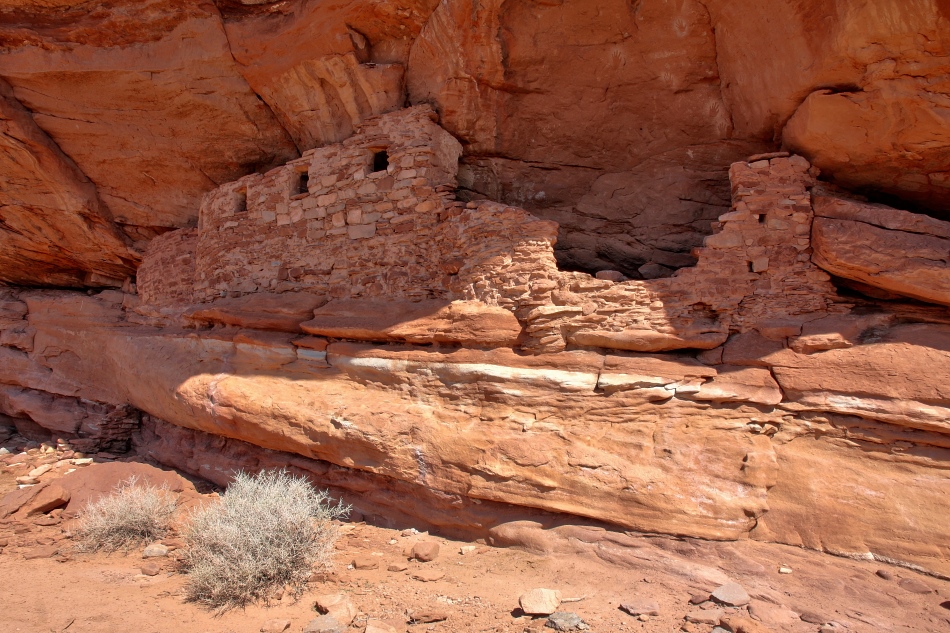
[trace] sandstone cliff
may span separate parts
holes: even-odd
[[[902,563],[949,575],[950,343],[950,105],[950,12],[936,0],[875,2],[564,1],[217,2],[125,0],[97,3],[0,1],[0,234],[0,315],[0,413],[25,434],[70,437],[94,451],[134,446],[154,459],[223,484],[235,469],[290,464],[383,521],[407,518],[508,543],[514,526],[593,522],[621,529],[720,539],[753,538]]]

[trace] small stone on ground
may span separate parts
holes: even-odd
[[[143,558],[164,557],[168,555],[169,551],[168,547],[160,543],[153,543],[145,548],[142,554]]]
[[[550,615],[557,611],[557,609],[561,602],[561,591],[540,588],[536,588],[522,595],[519,599],[519,603],[523,612],[529,615]]]
[[[344,633],[345,627],[331,615],[323,615],[314,619],[304,628],[303,633]]]
[[[554,612],[548,619],[545,625],[548,628],[563,632],[589,630],[590,627],[576,614],[572,612]]]
[[[439,543],[434,541],[420,541],[413,546],[410,557],[421,562],[429,562],[436,559],[438,557],[440,549]]]
[[[659,606],[655,600],[642,598],[635,598],[621,603],[620,608],[627,613],[633,616],[646,615],[651,615],[656,616],[660,615]]]
[[[260,631],[262,633],[282,633],[292,625],[290,620],[273,619],[267,621],[261,626]]]
[[[422,570],[412,574],[411,577],[416,580],[423,582],[432,582],[440,580],[445,576],[445,572],[437,570]]]

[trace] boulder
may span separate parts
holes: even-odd
[[[943,305],[950,305],[950,223],[894,209],[842,199],[819,198],[816,204],[816,216],[813,226],[813,262],[832,274],[893,293]]]
[[[142,555],[143,558],[161,558],[165,557],[169,554],[170,550],[168,547],[160,543],[153,543],[144,548]]]
[[[70,501],[70,492],[55,482],[53,482],[48,485],[44,486],[29,500],[21,506],[14,516],[25,518],[47,513],[54,509],[64,506]]]
[[[24,506],[36,498],[48,484],[41,484],[32,486],[21,488],[8,493],[0,500],[0,519],[5,519],[18,511]]]
[[[434,560],[438,557],[440,548],[439,543],[435,541],[420,541],[413,546],[410,557],[421,562],[429,562]]]
[[[947,170],[946,153],[950,145],[950,125],[947,121],[944,93],[927,90],[933,80],[926,73],[884,72],[862,83],[860,89],[837,91],[819,89],[809,95],[788,121],[782,134],[785,146],[807,158],[835,183],[852,190],[870,191],[909,201],[920,207],[945,211]]]
[[[193,484],[175,472],[163,470],[147,464],[128,462],[110,462],[90,465],[67,474],[57,480],[57,484],[67,491],[70,495],[68,507],[69,511],[81,511],[86,505],[114,492],[117,487],[133,478],[139,483],[164,488],[179,498],[179,506],[185,508],[200,502],[201,497],[195,489]]]

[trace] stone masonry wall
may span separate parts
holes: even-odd
[[[200,301],[255,292],[281,292],[305,289],[337,298],[392,297],[419,299],[446,297],[446,286],[435,232],[447,209],[453,206],[460,144],[434,122],[434,112],[426,105],[368,120],[357,134],[341,144],[311,150],[298,160],[262,175],[251,175],[217,189],[206,197],[201,209],[197,252],[196,299]],[[389,167],[374,171],[374,157],[385,151]],[[306,174],[304,190],[299,189]]]
[[[680,348],[712,348],[722,343],[731,331],[743,331],[759,323],[807,313],[845,310],[844,305],[834,306],[836,293],[828,275],[811,263],[810,231],[813,218],[809,188],[815,184],[807,161],[799,156],[733,164],[731,171],[734,210],[720,217],[716,234],[706,238],[704,247],[696,250],[697,265],[666,279],[617,282],[592,278],[585,274],[558,271],[553,256],[553,239],[530,239],[528,234],[506,253],[490,254],[466,271],[469,282],[462,296],[511,309],[525,325],[528,338],[524,346],[539,352],[558,352],[570,346],[619,348],[635,351],[664,351]],[[466,235],[474,242],[485,244],[489,235],[519,234],[516,226],[498,226],[523,211],[492,203],[481,203],[476,207],[482,219]]]
[[[179,305],[188,305],[194,301],[195,266],[195,254],[198,238],[197,231],[193,229],[182,229],[163,234],[155,238],[150,242],[143,262],[137,272],[137,288],[143,302],[147,304],[172,306]]]
[[[733,210],[719,218],[715,233],[694,253],[699,263],[666,279],[614,281],[558,270],[553,253],[558,227],[523,210],[492,202],[459,203],[453,199],[460,145],[435,123],[431,108],[420,106],[371,119],[352,139],[313,151],[283,167],[226,184],[205,197],[196,239],[187,231],[176,237],[162,236],[150,250],[139,281],[144,303],[187,302],[188,262],[195,261],[193,301],[204,302],[251,293],[308,292],[331,299],[474,300],[513,311],[524,328],[521,347],[540,354],[574,348],[608,348],[647,352],[716,348],[732,333],[802,314],[844,310],[827,275],[811,262],[810,234],[813,217],[810,189],[815,183],[809,163],[799,156],[781,156],[732,165]],[[374,156],[382,150],[389,156],[387,169],[374,169]]]

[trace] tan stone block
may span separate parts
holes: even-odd
[[[375,224],[365,224],[361,225],[352,225],[348,227],[348,234],[351,239],[364,239],[373,237],[376,232],[376,228]]]

